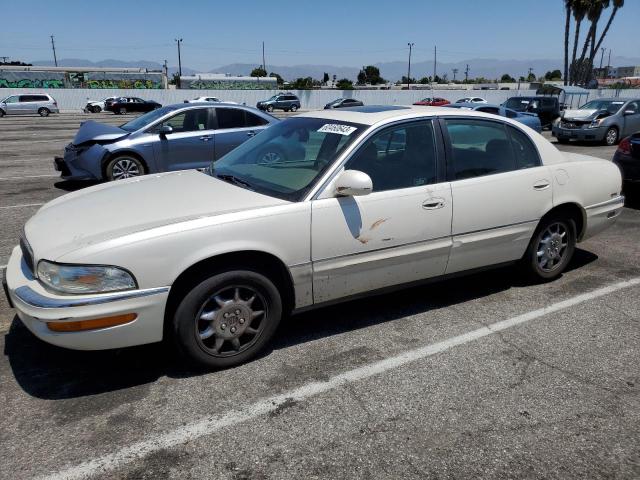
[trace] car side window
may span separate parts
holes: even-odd
[[[518,116],[517,112],[514,111],[509,109],[505,109],[505,111],[507,118],[515,118]]]
[[[19,102],[24,103],[33,101],[33,96],[29,95],[21,95],[19,98]]]
[[[161,126],[171,126],[173,129],[173,133],[188,132],[204,130],[208,129],[208,110],[204,108],[202,109],[194,109],[185,111],[177,114],[163,122]]]
[[[633,101],[635,102],[630,102],[625,109],[625,111],[627,110],[631,110],[636,114],[640,113],[640,102],[638,101]]]
[[[19,99],[20,98],[16,95],[8,97],[5,101],[5,103],[18,103]]]
[[[515,168],[514,155],[510,140],[503,124],[496,122],[477,120],[450,119],[445,121],[446,128],[450,139],[452,154],[451,176],[453,180],[458,180],[511,171]]]
[[[246,121],[245,125],[248,127],[265,125],[269,122],[266,120],[261,117],[250,112],[245,112],[246,117]]]
[[[436,165],[437,159],[434,129],[431,121],[423,121],[390,128],[375,135],[366,142],[347,163],[345,168],[361,171],[368,174],[372,180],[374,192],[408,188],[436,183]]]
[[[541,159],[535,146],[529,137],[523,132],[513,127],[508,126],[507,129],[511,138],[512,145],[515,157],[515,164],[516,169],[523,169],[541,166]]]
[[[218,129],[242,128],[246,127],[245,119],[244,110],[240,109],[226,108],[216,108],[216,113],[218,124]]]

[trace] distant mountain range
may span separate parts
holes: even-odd
[[[563,61],[559,59],[521,60],[503,60],[478,58],[457,62],[437,62],[437,72],[439,76],[446,74],[449,79],[453,79],[453,69],[457,69],[456,79],[463,79],[466,65],[469,65],[469,78],[484,77],[490,79],[499,78],[506,73],[516,78],[527,75],[530,67],[538,77],[548,71],[563,68]],[[324,73],[341,78],[356,79],[360,67],[351,67],[309,64],[289,66],[277,66],[267,64],[267,71],[277,73],[287,80],[310,76],[317,79],[322,79]],[[57,65],[68,67],[111,67],[128,68],[139,67],[155,70],[162,70],[162,64],[151,61],[126,61],[111,59],[95,62],[84,59],[60,59]],[[407,73],[407,63],[402,61],[376,63],[383,77],[392,81],[398,80]],[[248,75],[258,64],[236,63],[221,66],[211,70],[207,73],[224,73],[232,75]],[[411,77],[419,78],[433,74],[433,61],[422,61],[411,64]],[[624,57],[612,57],[611,62],[612,66],[640,65],[640,58]],[[53,62],[49,60],[31,61],[35,65],[52,66]],[[183,75],[192,75],[198,71],[182,66]],[[177,71],[177,66],[169,66],[169,73],[172,74]]]

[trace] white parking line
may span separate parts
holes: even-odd
[[[58,177],[61,175],[59,174],[44,174],[40,175],[31,175],[16,177],[0,177],[0,181],[13,180],[17,180],[31,178],[41,178]]]
[[[73,479],[84,478],[96,473],[104,474],[135,460],[164,449],[171,448],[213,433],[224,428],[248,421],[276,410],[286,402],[301,401],[344,385],[369,378],[425,358],[494,334],[513,327],[629,287],[640,285],[640,276],[629,280],[624,281],[561,301],[543,308],[485,326],[473,331],[403,353],[335,376],[326,381],[312,382],[285,393],[266,398],[244,408],[222,415],[206,417],[163,434],[153,434],[151,438],[132,444],[114,452],[49,475],[41,478],[52,480]]]
[[[0,209],[4,209],[19,208],[37,206],[41,206],[45,204],[43,203],[34,203],[32,204],[23,204],[7,206],[0,206]]]

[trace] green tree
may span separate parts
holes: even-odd
[[[526,78],[526,81],[530,82],[534,82],[536,81],[536,77],[534,73],[532,72],[530,72]]]
[[[364,67],[358,74],[357,80],[359,85],[369,84],[374,85],[382,84],[387,83],[385,79],[381,77],[379,69],[374,66],[370,65]]]
[[[502,75],[500,81],[504,83],[513,83],[516,81],[513,77],[506,73]]]
[[[292,88],[295,89],[303,90],[308,89],[312,89],[314,85],[314,80],[310,77],[306,77],[304,78],[300,77],[295,80],[291,85]]]
[[[419,83],[425,85],[423,84],[427,84],[431,83],[431,77],[429,76],[424,76],[426,77],[422,77],[418,82]]]
[[[547,71],[544,76],[544,80],[548,81],[561,80],[562,78],[562,72],[558,69],[551,71]]]
[[[348,90],[352,90],[353,88],[353,82],[350,80],[346,78],[342,78],[336,82],[336,87],[337,89]]]
[[[415,78],[411,77],[409,80],[406,76],[402,76],[401,81],[400,79],[400,84],[404,84],[405,85],[408,83],[414,84],[418,83]]]
[[[250,74],[251,77],[265,77],[268,75],[267,74],[266,70],[261,67],[257,67],[253,69]]]
[[[272,72],[269,75],[269,77],[274,77],[277,79],[277,83],[278,85],[282,85],[284,84],[284,80],[278,73]]]

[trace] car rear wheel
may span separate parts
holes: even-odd
[[[268,105],[266,108],[267,111],[269,112],[273,112],[274,110],[274,109],[273,105]]]
[[[46,108],[42,107],[43,108],[38,109],[38,114],[42,117],[46,117],[50,114],[50,110]]]
[[[613,146],[617,144],[618,142],[618,130],[614,127],[610,127],[607,131],[604,138],[604,143],[608,146]]]
[[[93,106],[92,110],[94,114],[95,113],[100,113],[102,109],[101,108],[100,106]]]
[[[258,272],[249,270],[235,270],[215,274],[199,283],[185,296],[176,309],[172,325],[173,340],[178,348],[192,363],[205,368],[226,368],[243,363],[255,357],[266,345],[275,333],[282,315],[282,303],[280,295],[276,287],[270,279]]]
[[[123,115],[127,113],[127,109],[124,107],[120,107],[118,111],[120,112],[118,113]]]
[[[538,226],[531,240],[523,259],[523,266],[528,276],[536,280],[551,280],[556,278],[563,272],[573,256],[576,242],[576,226],[573,220],[560,215],[554,215],[543,219]]]
[[[292,112],[296,112],[298,108],[297,105],[292,105],[290,109],[291,109]]]
[[[109,162],[106,169],[106,178],[108,181],[112,181],[135,177],[145,174],[143,163],[140,160],[132,156],[124,155],[116,157]]]

